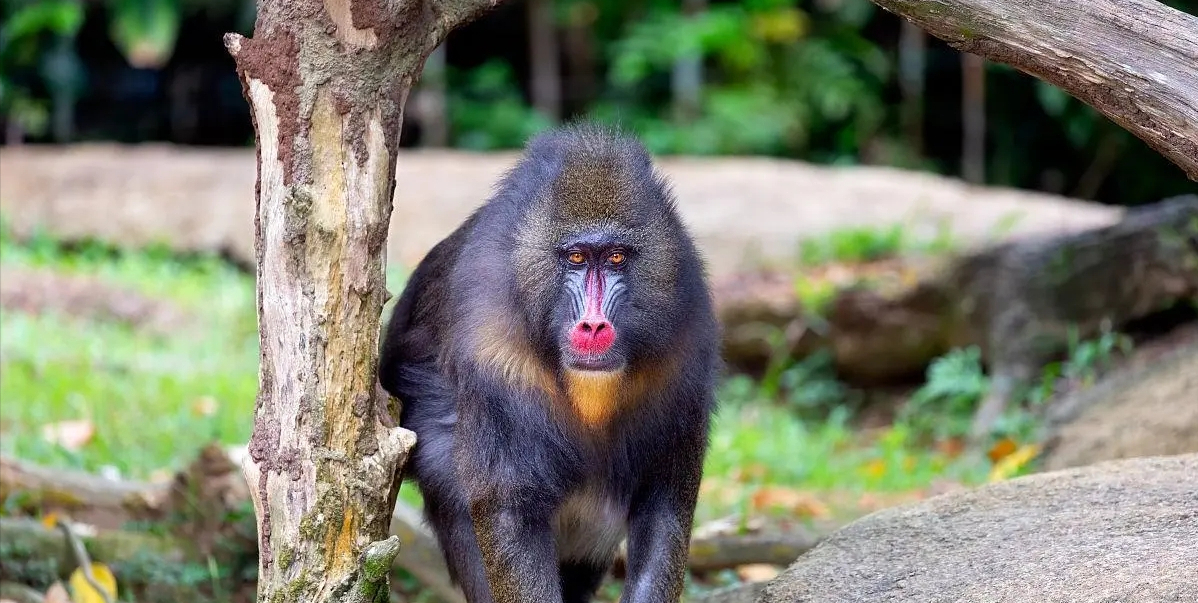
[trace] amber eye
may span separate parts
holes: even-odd
[[[625,255],[621,252],[613,252],[609,257],[609,261],[614,265],[618,265],[622,264],[625,260]]]
[[[568,254],[567,259],[569,262],[575,265],[579,265],[583,264],[585,260],[585,256],[580,252],[575,251]]]

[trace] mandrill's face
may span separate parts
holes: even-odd
[[[563,277],[558,306],[561,360],[564,368],[573,370],[610,372],[622,370],[627,362],[627,339],[624,335],[621,317],[628,309],[629,288],[628,284],[629,268],[636,260],[630,247],[611,234],[596,232],[572,237],[558,248]]]

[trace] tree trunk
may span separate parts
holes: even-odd
[[[696,47],[687,52],[673,63],[671,77],[671,85],[675,117],[686,123],[695,120],[701,111],[703,84],[703,55]],[[695,19],[707,9],[707,0],[682,0],[682,13],[691,19]]]
[[[416,436],[397,427],[386,394],[376,385],[377,347],[381,308],[388,295],[384,279],[385,247],[395,180],[395,163],[404,103],[430,52],[443,40],[448,31],[494,5],[498,0],[413,1],[398,3],[364,0],[259,0],[253,39],[227,33],[224,43],[235,60],[257,135],[258,167],[255,229],[260,350],[259,391],[245,472],[258,518],[259,571],[258,600],[276,602],[385,601],[388,571],[399,540],[386,537],[402,468]]]
[[[562,114],[560,60],[554,4],[553,0],[529,0],[527,7],[528,13],[532,103],[535,109],[553,122],[558,122]]]
[[[574,2],[569,6],[568,22],[563,33],[567,74],[566,94],[562,104],[566,107],[586,107],[595,99],[598,86],[596,82],[596,46],[594,29],[598,16],[598,9],[591,2]]]
[[[962,83],[962,176],[966,181],[976,184],[983,184],[985,176],[985,60],[973,54],[961,53]]]
[[[902,20],[899,47],[899,83],[902,95],[901,108],[901,119],[903,132],[907,142],[916,157],[922,157],[924,152],[923,135],[923,113],[926,66],[926,33],[908,21]]]
[[[904,17],[959,50],[1014,67],[1057,86],[1091,106],[1144,141],[1186,172],[1192,180],[1198,180],[1198,37],[1198,18],[1151,0],[1044,0],[1036,3],[1019,0],[872,0],[875,4]]]
[[[421,146],[439,148],[449,146],[449,126],[447,92],[446,51],[444,42],[430,54],[426,62],[422,81],[421,92],[424,97],[424,110],[421,118]]]

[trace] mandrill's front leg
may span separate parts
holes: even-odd
[[[482,564],[494,603],[561,603],[562,598],[552,517],[559,495],[555,469],[545,443],[552,438],[543,419],[514,420],[508,413],[522,405],[508,396],[474,396],[464,393],[460,396],[459,433],[470,433],[470,438],[459,438],[455,444],[454,454],[458,482],[463,485]],[[483,380],[475,386],[485,390],[490,384]]]
[[[497,603],[562,603],[553,533],[547,519],[549,515],[532,503],[497,494],[476,498],[471,501],[470,510],[493,600]]]
[[[702,453],[683,453],[680,449],[664,467],[647,478],[634,499],[631,510],[627,546],[627,576],[620,603],[679,603],[684,584],[694,512],[702,473]]]

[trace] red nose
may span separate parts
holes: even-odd
[[[615,339],[615,331],[611,323],[605,320],[581,320],[575,325],[570,334],[571,345],[580,353],[597,355],[606,352],[612,345]]]

